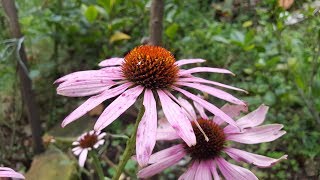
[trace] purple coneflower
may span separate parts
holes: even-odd
[[[158,96],[164,113],[170,124],[181,138],[190,146],[196,145],[196,139],[191,124],[173,95],[171,91],[176,91],[181,93],[200,104],[210,112],[220,117],[231,125],[236,126],[235,122],[221,110],[212,104],[181,88],[186,87],[205,92],[216,97],[227,101],[236,104],[244,105],[244,102],[221,90],[207,85],[208,84],[226,88],[245,92],[244,90],[220,83],[193,76],[192,73],[208,72],[217,73],[232,74],[233,73],[225,69],[205,67],[197,67],[186,70],[179,68],[184,65],[204,62],[206,60],[200,59],[186,59],[175,61],[174,57],[168,50],[157,46],[143,45],[135,48],[131,51],[123,58],[113,58],[102,61],[99,66],[105,67],[101,69],[76,72],[65,76],[55,81],[55,83],[60,83],[57,89],[57,93],[61,95],[75,97],[96,95],[91,97],[66,117],[62,123],[63,127],[80,117],[104,101],[113,97],[117,97],[102,113],[95,124],[94,129],[98,131],[109,125],[133,104],[135,103],[140,95],[143,96],[143,104],[145,108],[145,112],[139,125],[137,133],[136,148],[138,161],[141,166],[146,165],[155,145],[156,139],[157,117],[156,101],[154,95]]]
[[[223,158],[222,153],[226,153],[234,160],[238,162],[242,161],[263,168],[269,167],[275,164],[281,160],[287,158],[287,154],[277,159],[276,159],[248,152],[235,148],[229,147],[227,142],[231,141],[244,144],[255,144],[272,141],[287,133],[281,130],[284,126],[280,124],[274,124],[262,125],[268,110],[268,106],[262,105],[254,111],[242,117],[236,121],[237,125],[243,130],[241,132],[233,126],[229,125],[224,125],[220,118],[216,116],[211,120],[206,116],[201,106],[197,105],[197,109],[200,109],[200,117],[196,120],[202,128],[203,132],[192,122],[192,126],[196,134],[197,144],[190,147],[183,142],[158,152],[151,155],[149,161],[149,165],[138,172],[138,178],[144,178],[152,176],[177,163],[183,158],[187,156],[191,157],[189,168],[180,176],[179,180],[190,180],[199,179],[203,180],[220,179],[218,168],[225,179],[252,180],[257,178],[252,172],[246,169],[228,162]],[[175,133],[173,129],[164,124],[158,131],[158,140],[171,140],[180,138]],[[222,108],[231,118],[240,114],[241,106],[235,105],[227,105]],[[187,110],[190,116],[196,117],[194,110],[189,108],[192,105],[184,106]],[[208,139],[206,141],[205,135]]]
[[[93,148],[96,149],[101,145],[103,145],[105,141],[104,138],[106,135],[106,133],[101,133],[93,130],[85,133],[78,137],[77,141],[73,142],[72,145],[77,146],[72,149],[73,153],[77,156],[79,156],[79,166],[82,167],[83,167],[85,162],[87,158],[88,152],[92,150]]]
[[[0,179],[5,178],[3,179],[8,178],[14,178],[21,179],[25,179],[25,177],[21,174],[17,172],[16,173],[13,169],[6,167],[0,167]]]

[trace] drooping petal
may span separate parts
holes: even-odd
[[[209,165],[211,172],[213,176],[214,180],[220,180],[220,177],[217,171],[217,169],[216,164],[214,160],[209,161],[207,162]]]
[[[156,163],[150,165],[140,170],[137,175],[138,175],[139,178],[146,178],[154,175],[175,164],[179,162],[186,154],[184,151],[180,151],[172,155],[165,158],[164,158]],[[151,160],[151,157],[150,158]]]
[[[234,105],[226,104],[220,109],[225,113],[229,116],[229,117],[234,118],[240,115],[241,112],[247,112],[248,110],[248,106],[246,105]],[[223,119],[218,116],[215,116],[213,119],[213,120],[216,124],[220,125],[224,122],[226,122]]]
[[[237,126],[234,120],[232,119],[226,114],[218,108],[212,104],[195,95],[175,86],[174,86],[172,88],[180,92],[186,96],[187,97],[198,103],[203,107],[209,111],[217,116],[220,116],[223,120],[232,125],[236,127],[238,127]]]
[[[209,94],[216,97],[227,101],[232,103],[241,105],[245,105],[245,103],[237,98],[226,92],[216,88],[200,84],[196,83],[192,83],[176,82],[177,85],[180,85],[190,87]]]
[[[199,165],[199,161],[198,160],[194,160],[196,161],[193,161],[192,165],[188,168],[186,172],[181,175],[178,180],[195,180],[195,175],[197,171]]]
[[[57,88],[57,94],[65,96],[73,97],[77,97],[88,96],[96,94],[108,89],[116,83],[110,80],[87,80],[85,81],[70,81],[72,82],[66,81],[60,84]]]
[[[81,153],[79,157],[79,166],[82,167],[83,167],[87,158],[88,150],[86,149],[84,149]]]
[[[260,143],[273,141],[273,140],[277,139],[286,133],[287,132],[280,130],[284,127],[283,126],[282,124],[268,124],[270,125],[266,125],[255,127],[248,129],[244,129],[243,132],[239,133],[229,134],[226,133],[226,139],[229,140],[241,143],[248,144],[255,144]]]
[[[180,139],[180,137],[176,132],[174,129],[167,130],[163,129],[158,129],[157,131],[156,140],[169,140],[167,141],[173,140]]]
[[[257,109],[237,120],[236,122],[241,129],[252,127],[255,127],[263,123],[264,121],[269,108],[269,107],[262,104]],[[227,133],[235,133],[240,132],[236,129],[235,129],[231,126],[226,126],[223,130]]]
[[[216,158],[216,162],[220,170],[224,177],[228,180],[235,180],[233,179],[242,180],[258,180],[258,178],[250,171],[249,170],[238,166],[230,163],[225,160],[222,158]]]
[[[205,119],[209,119],[209,118],[206,114],[204,108],[198,103],[194,101],[193,102],[193,103],[195,107],[199,113],[201,117],[201,118]],[[199,94],[198,96],[200,97]]]
[[[163,111],[168,121],[175,130],[180,137],[189,145],[187,146],[191,146],[196,144],[196,139],[191,123],[178,105],[171,100],[169,96],[165,94],[166,93],[161,90],[157,90],[158,95],[162,106]]]
[[[182,59],[177,61],[176,60],[175,65],[180,66],[182,66],[188,64],[201,63],[207,61],[203,59]]]
[[[62,123],[62,127],[64,127],[68,124],[72,122],[85,114],[100,104],[104,101],[120,94],[124,91],[129,87],[131,86],[131,83],[126,83],[124,84],[123,84],[114,88],[106,90],[100,94],[96,95],[91,97],[82,104],[71,113],[64,119]]]
[[[194,82],[203,83],[210,84],[218,86],[225,88],[243,92],[248,93],[248,92],[242,89],[238,88],[232,86],[217,82],[209,80],[203,79],[204,78],[194,77],[195,76],[188,78],[180,78],[179,77],[178,82],[192,82],[190,83]]]
[[[195,179],[208,180],[212,180],[212,176],[210,171],[210,167],[208,165],[206,161],[200,161],[200,163],[197,170],[195,175]]]
[[[104,60],[99,63],[99,66],[103,67],[108,66],[112,66],[121,65],[124,60],[124,58],[115,57],[108,59]]]
[[[151,164],[157,163],[161,161],[165,158],[167,158],[179,152],[184,151],[183,145],[181,144],[177,144],[179,145],[174,145],[169,148],[159,151],[151,155],[148,163]]]
[[[79,154],[84,150],[80,147],[76,149],[72,149],[73,153],[75,156],[79,156]]]
[[[105,70],[88,70],[86,71],[80,71],[69,74],[62,77],[56,80],[54,83],[61,83],[67,81],[75,82],[75,81],[94,80],[110,80],[119,79],[123,79],[123,78],[120,71],[112,72],[108,72]]]
[[[72,122],[85,114],[92,109],[100,104],[104,101],[108,99],[116,96],[120,94],[133,84],[130,83],[126,83],[111,89],[109,89],[105,91],[100,94],[91,97],[87,100],[70,114],[64,119],[62,123],[62,127],[64,127],[68,124]]]
[[[230,74],[234,75],[231,71],[224,69],[219,68],[203,67],[196,67],[194,68],[193,68],[186,70],[182,72],[183,71],[179,71],[179,76],[189,75],[193,73],[206,72],[219,73]]]
[[[3,179],[10,178],[25,179],[25,177],[21,174],[17,172],[16,173],[13,169],[5,167],[0,167],[0,179],[5,178]]]
[[[248,152],[234,148],[225,148],[224,150],[230,157],[238,162],[242,161],[247,163],[255,165],[259,167],[264,167],[262,168],[270,167],[282,160],[287,159],[287,155],[285,155],[277,159],[272,158],[256,154]]]
[[[103,112],[98,119],[94,126],[95,131],[100,131],[110,124],[115,120],[135,102],[138,97],[144,89],[142,86],[136,86],[136,87],[128,89],[112,102]]]
[[[138,127],[136,141],[136,148],[137,160],[140,166],[143,167],[147,165],[150,155],[151,155],[155,145],[157,132],[157,115],[156,102],[153,95],[152,91],[148,89],[146,89],[144,94],[144,98],[143,103],[145,110],[144,114]]]

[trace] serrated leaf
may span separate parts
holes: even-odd
[[[117,31],[117,32],[114,33],[110,38],[109,42],[112,43],[117,42],[115,41],[127,40],[131,38],[130,36],[122,32]]]

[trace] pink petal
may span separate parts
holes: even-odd
[[[100,94],[91,97],[76,109],[64,119],[62,123],[62,127],[64,127],[68,124],[72,122],[85,114],[92,109],[100,104],[104,101],[108,99],[116,96],[120,94],[133,84],[130,83],[126,83],[111,89],[105,91]]]
[[[214,161],[215,160],[211,160],[207,162],[209,166],[214,179],[215,180],[220,180],[220,177],[217,171],[216,164]]]
[[[71,97],[75,97],[88,96],[96,94],[108,89],[113,85],[116,83],[110,80],[87,80],[85,81],[67,81],[60,84],[57,89],[57,94]]]
[[[172,156],[179,152],[184,152],[184,148],[182,144],[177,144],[179,145],[174,145],[169,148],[159,151],[151,155],[148,163],[151,164],[157,163],[161,161],[165,158],[171,157]]]
[[[184,151],[180,151],[167,157],[162,159],[159,161],[140,170],[137,175],[140,178],[146,178],[154,175],[158,173],[171,166],[172,166],[180,161],[186,154]],[[151,159],[152,155],[150,158]]]
[[[185,110],[187,114],[191,116],[191,119],[189,120],[195,120],[197,119],[196,114],[193,107],[188,101],[181,97],[178,98],[179,104],[184,110]]]
[[[283,127],[283,125],[281,124],[268,124],[270,125],[266,125],[255,127],[248,129],[243,129],[245,130],[241,133],[229,134],[228,133],[226,139],[229,140],[246,144],[255,144],[265,142],[269,142],[279,138],[280,137],[286,133],[285,131],[281,131],[281,130]]]
[[[16,172],[8,171],[0,171],[0,178],[5,178],[3,179],[10,178],[25,179],[25,177],[21,174]]]
[[[157,130],[157,115],[156,102],[153,95],[152,91],[148,89],[147,88],[144,94],[144,99],[143,104],[145,108],[145,111],[141,121],[139,124],[137,132],[136,143],[136,148],[137,160],[140,166],[142,167],[146,166],[154,148],[156,140]]]
[[[175,65],[180,66],[188,64],[201,63],[207,61],[203,59],[180,59],[182,60],[177,60],[179,61],[175,62]]]
[[[137,101],[136,100],[141,93],[144,89],[142,86],[136,86],[136,87],[128,89],[123,93],[108,106],[103,112],[98,119],[94,126],[94,130],[99,131],[100,131],[110,124],[115,120],[125,111],[133,104]]]
[[[114,57],[113,58],[107,59],[100,62],[99,65],[100,66],[104,67],[105,66],[110,66],[121,65],[124,60],[124,58]]]
[[[156,136],[156,140],[173,140],[180,139],[180,137],[176,132],[174,129],[170,130],[159,130],[158,128]]]
[[[187,170],[187,171],[180,176],[178,180],[195,180],[195,175],[199,166],[199,161],[197,160],[195,160],[192,164]]]
[[[179,76],[189,75],[189,74],[202,72],[206,72],[219,73],[230,74],[234,75],[231,71],[224,69],[219,68],[203,67],[194,67],[196,68],[192,68],[184,71],[183,72],[179,71]]]
[[[222,87],[229,89],[240,91],[247,93],[248,93],[248,92],[242,89],[231,86],[217,82],[208,80],[202,78],[196,77],[192,77],[188,78],[180,78],[179,77],[178,82],[196,82],[210,84]]]
[[[111,73],[109,73],[104,70],[88,70],[86,71],[80,71],[69,74],[62,77],[56,80],[54,83],[60,83],[66,81],[74,81],[72,82],[79,80],[108,80],[119,79],[119,78],[123,79],[120,72],[116,73],[115,72]]]
[[[240,115],[241,112],[247,112],[248,110],[248,109],[247,105],[234,105],[226,104],[220,109],[225,113],[229,116],[229,117],[234,118]],[[213,119],[213,120],[216,124],[220,125],[224,122],[226,122],[223,119],[218,116],[215,116]]]
[[[243,180],[258,180],[258,179],[252,172],[247,169],[237,166],[227,162],[227,161],[222,158],[216,158],[216,162],[221,172],[226,179],[232,179]]]
[[[196,118],[196,115],[192,106],[191,104],[187,105],[188,101],[187,103],[182,101],[178,100],[175,96],[168,91],[164,91],[166,94],[167,95],[178,104],[181,108],[183,112],[191,122],[192,121]],[[190,105],[191,105],[191,107],[189,106]],[[179,98],[181,98],[180,96]]]
[[[208,165],[206,161],[200,161],[200,163],[197,170],[195,175],[195,179],[204,180],[212,180],[212,176],[210,171],[210,167]]]
[[[238,162],[242,161],[247,163],[255,165],[259,167],[264,167],[262,168],[270,167],[274,165],[280,161],[284,159],[287,159],[287,155],[285,155],[281,157],[278,159],[271,158],[264,156],[247,152],[245,151],[233,148],[225,148],[224,150],[230,157]]]
[[[0,171],[11,171],[16,172],[12,169],[7,167],[0,167]]]
[[[177,85],[180,85],[189,87],[202,91],[202,92],[206,92],[211,95],[216,97],[227,101],[232,103],[241,105],[245,105],[245,103],[237,98],[226,92],[219,89],[214,88],[209,86],[204,85],[195,83],[188,83],[180,82],[176,82]]]
[[[82,167],[83,167],[87,158],[88,150],[86,149],[84,149],[81,153],[79,157],[79,166]]]
[[[195,107],[199,113],[201,117],[201,118],[206,119],[208,120],[209,118],[206,114],[204,108],[198,103],[194,101],[193,102],[193,103]],[[199,94],[198,96],[200,97]]]
[[[255,127],[263,123],[264,121],[269,108],[269,107],[262,104],[263,105],[260,105],[258,109],[255,110],[243,117],[237,120],[236,122],[241,129],[252,127]],[[231,126],[228,126],[224,128],[224,131],[227,133],[235,133],[240,132]]]
[[[218,108],[212,104],[189,92],[177,87],[173,86],[172,88],[180,92],[186,96],[187,97],[198,103],[203,107],[209,111],[217,116],[223,117],[222,118],[223,120],[232,125],[237,127],[237,126],[234,120],[232,119],[226,114]]]
[[[158,95],[162,106],[163,111],[168,121],[171,125],[176,131],[179,136],[189,145],[187,146],[191,146],[196,144],[196,139],[191,123],[178,105],[171,100],[169,96],[168,96],[161,90],[157,90]]]

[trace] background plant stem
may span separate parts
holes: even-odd
[[[97,152],[93,151],[91,151],[90,154],[93,159],[93,163],[97,172],[99,179],[100,180],[104,180],[104,175],[103,170],[101,166],[101,164],[97,155]]]

